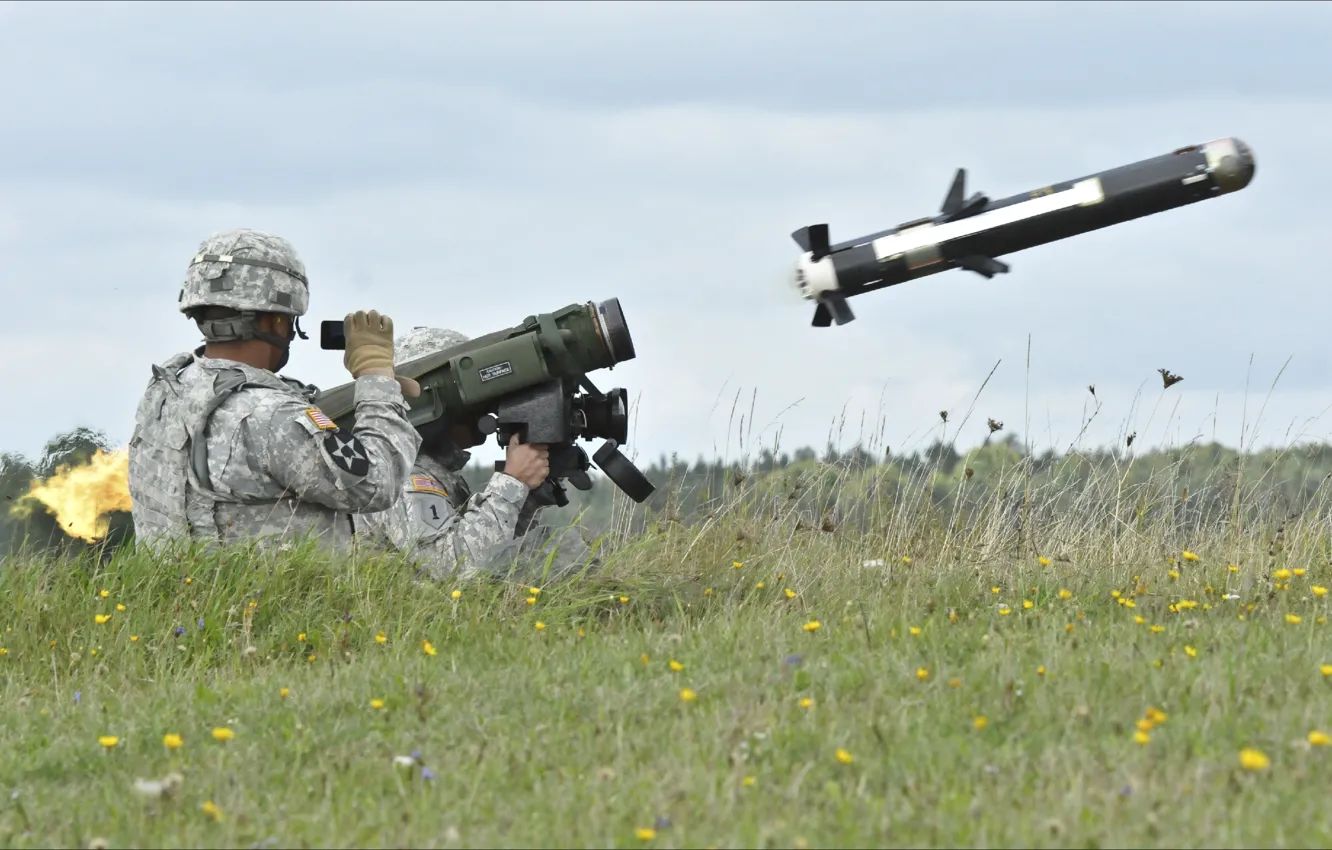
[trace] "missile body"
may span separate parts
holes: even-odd
[[[1227,138],[1182,148],[1171,153],[995,201],[978,192],[964,201],[966,171],[959,168],[938,215],[908,222],[891,229],[831,245],[827,224],[813,224],[791,234],[804,253],[796,262],[793,282],[803,298],[818,302],[812,325],[844,324],[854,319],[845,299],[958,267],[989,278],[1009,270],[997,257],[1244,189],[1256,172],[1252,150],[1239,139]]]

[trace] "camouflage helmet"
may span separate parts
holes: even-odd
[[[468,337],[456,331],[437,328],[417,327],[395,340],[395,364],[400,365],[406,362],[434,354],[445,349],[469,341]]]
[[[240,312],[278,313],[296,317],[304,316],[308,308],[309,295],[305,267],[292,246],[286,239],[267,233],[243,228],[214,234],[202,242],[188,269],[178,297],[180,311],[184,314],[196,308],[211,306],[224,307]]]

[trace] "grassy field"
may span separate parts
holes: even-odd
[[[907,846],[1327,846],[1332,840],[1325,790],[1332,786],[1332,647],[1326,622],[1332,578],[1324,513],[1239,523],[1146,509],[1127,494],[1082,499],[1082,513],[1041,518],[1042,494],[997,487],[1021,498],[954,515],[897,491],[852,527],[739,495],[698,523],[655,522],[646,533],[608,539],[605,574],[559,586],[414,584],[405,566],[386,559],[328,563],[306,552],[269,559],[195,557],[157,563],[123,552],[108,564],[27,562],[0,573],[0,792],[0,845],[17,847],[556,846],[726,847]]]

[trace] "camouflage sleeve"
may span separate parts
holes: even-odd
[[[495,473],[482,490],[472,495],[462,515],[455,511],[446,493],[427,475],[414,475],[405,488],[403,498],[388,510],[370,519],[369,528],[379,533],[395,548],[410,555],[427,567],[428,572],[437,579],[453,575],[465,577],[484,569],[490,559],[512,539],[520,510],[528,494],[527,486],[508,475]]]
[[[244,420],[232,423],[247,450],[247,463],[226,465],[232,479],[237,475],[266,478],[306,501],[353,513],[389,509],[397,499],[409,478],[421,438],[406,418],[406,409],[399,385],[393,378],[364,375],[355,382],[356,425],[350,433],[340,430],[322,411],[300,398],[264,389],[252,405],[223,405],[214,415],[210,431],[227,430],[226,418],[240,416]],[[253,490],[230,481],[228,490]]]

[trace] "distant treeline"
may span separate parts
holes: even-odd
[[[1322,496],[1323,483],[1332,476],[1332,444],[1315,444],[1243,454],[1218,444],[1200,444],[1133,454],[1128,448],[1026,455],[1018,437],[1011,433],[965,452],[940,442],[909,455],[872,454],[858,445],[847,450],[802,448],[788,453],[765,450],[752,457],[727,461],[662,456],[642,468],[657,490],[643,506],[634,505],[599,473],[590,492],[567,487],[570,505],[546,510],[547,521],[561,525],[577,520],[594,535],[612,529],[633,530],[657,518],[691,523],[726,505],[752,510],[799,511],[814,523],[844,523],[868,516],[869,506],[904,504],[945,509],[954,519],[979,510],[1030,510],[1035,503],[1041,512],[1104,512],[1112,503],[1117,515],[1128,502],[1137,514],[1169,512],[1176,521],[1224,523],[1249,510],[1271,515],[1305,510]],[[34,480],[46,478],[63,466],[85,464],[97,449],[112,450],[102,433],[83,428],[50,439],[39,458],[32,459],[10,452],[0,457],[0,556],[23,544],[47,550],[80,551],[91,545],[64,535],[54,516],[39,507],[23,519],[10,511]],[[106,540],[92,545],[109,551],[133,538],[129,514],[114,514]],[[482,488],[491,473],[490,464],[473,463],[464,473],[474,491]]]

